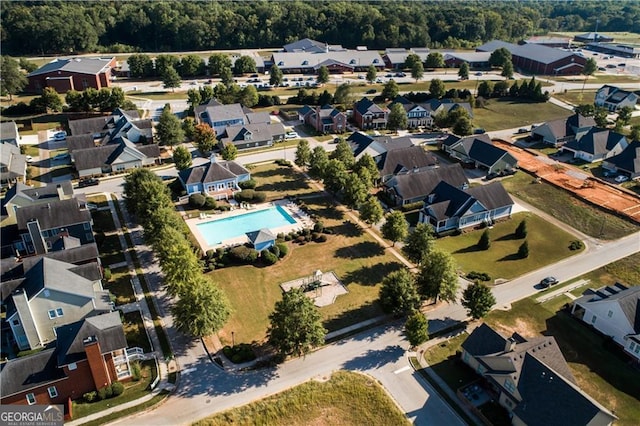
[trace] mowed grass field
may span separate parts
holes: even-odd
[[[530,213],[517,213],[512,216],[511,220],[497,223],[489,231],[491,246],[487,251],[478,249],[477,244],[484,230],[477,230],[459,235],[444,237],[437,240],[437,246],[452,254],[458,265],[465,273],[472,271],[488,273],[493,280],[497,278],[511,279],[546,265],[557,262],[581,251],[569,251],[569,243],[577,238],[557,227]],[[518,248],[526,240],[516,238],[514,232],[522,220],[526,220],[528,233],[526,238],[529,246],[529,257],[521,260],[517,255]]]
[[[528,126],[532,124],[564,117],[571,115],[571,111],[565,109],[548,102],[544,103],[520,102],[516,100],[504,99],[493,99],[483,108],[473,108],[474,117],[473,122],[476,127],[481,127],[488,131],[511,128]]]
[[[337,371],[326,382],[310,381],[259,401],[200,420],[193,426],[252,425],[292,426],[315,425],[411,425],[411,423],[375,379],[362,374],[343,371]]]

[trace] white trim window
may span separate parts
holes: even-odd
[[[59,395],[58,394],[57,390],[55,386],[52,386],[48,387],[48,393],[50,397],[51,398],[55,398]]]
[[[28,403],[28,405],[32,405],[36,404],[36,399],[34,393],[30,393],[26,395],[26,399]]]

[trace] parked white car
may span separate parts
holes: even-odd
[[[628,177],[623,175],[620,175],[615,178],[615,180],[616,182],[621,183],[628,181],[629,179]]]
[[[297,132],[287,132],[285,135],[285,139],[296,139],[300,138]]]

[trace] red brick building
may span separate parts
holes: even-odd
[[[27,75],[28,84],[24,91],[35,93],[40,93],[44,88],[49,87],[53,88],[59,93],[65,93],[71,90],[82,91],[88,88],[100,89],[104,87],[110,87],[112,69],[116,67],[116,58],[96,58],[76,57],[78,58],[56,59]]]

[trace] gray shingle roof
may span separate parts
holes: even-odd
[[[367,67],[371,65],[378,66],[384,66],[384,63],[377,51],[342,50],[342,51],[316,52],[318,53],[301,51],[291,52],[274,52],[272,56],[273,61],[281,70],[308,68],[312,68],[325,61],[331,60],[354,67]]]
[[[2,397],[5,397],[53,382],[65,378],[63,371],[57,367],[56,355],[56,351],[52,348],[27,356],[13,359],[0,365],[0,389],[2,389]]]
[[[29,74],[28,76],[34,76],[48,73],[56,71],[63,71],[86,74],[91,74],[95,75],[107,70],[110,62],[115,58],[78,57],[66,59],[58,58],[46,64]]]
[[[77,136],[87,134],[103,133],[112,128],[114,124],[112,116],[102,116],[100,117],[96,117],[69,121],[69,128],[72,136]]]
[[[570,135],[575,135],[575,129],[587,128],[594,127],[596,124],[593,117],[585,117],[579,114],[575,114],[567,117],[547,122],[533,130],[534,135],[535,134],[544,127],[548,127],[554,137],[561,138]]]
[[[504,188],[500,182],[493,182],[493,183],[478,186],[467,189],[467,193],[468,193],[484,205],[487,209],[491,210],[502,207],[514,204],[508,193]]]
[[[611,303],[609,302],[617,303],[624,314],[630,326],[636,333],[640,333],[640,286],[627,287],[621,284],[617,283],[613,286],[605,286],[595,290],[587,290],[582,297],[576,300],[575,303],[585,306],[590,304]]]
[[[64,200],[55,200],[45,204],[44,203],[23,207],[17,210],[16,214],[19,229],[26,229],[26,223],[32,219],[38,219],[42,230],[65,227],[69,225],[82,223],[91,221],[91,215],[88,209],[82,208],[79,200],[75,198]]]
[[[0,140],[6,140],[13,139],[18,140],[19,136],[17,128],[15,121],[7,121],[5,122],[0,122]]]
[[[394,174],[411,172],[412,170],[417,171],[429,167],[437,166],[438,162],[437,157],[433,154],[425,151],[422,147],[413,145],[408,147],[404,148],[390,150],[383,156],[381,174],[383,176]]]
[[[388,188],[393,188],[397,195],[403,199],[407,200],[422,197],[426,198],[438,185],[442,181],[448,182],[455,187],[461,187],[469,183],[464,173],[462,167],[458,164],[454,164],[436,168],[423,170],[413,173],[402,174],[395,176],[384,184]]]
[[[381,113],[386,111],[368,98],[364,97],[361,100],[355,103],[354,107],[360,114],[364,114],[368,112],[377,113]]]
[[[97,268],[96,264],[90,264],[81,271],[89,275],[99,275],[92,280],[86,278],[77,272],[77,265],[67,263],[45,257],[43,257],[29,268],[25,273],[25,281],[23,287],[29,299],[36,295],[39,291],[45,288],[88,298],[93,298],[95,295],[93,288],[93,281],[100,279],[100,274],[95,272],[89,273],[89,269]]]
[[[273,241],[277,238],[268,228],[264,228],[259,230],[246,233],[247,236],[251,242],[254,246],[266,242]]]
[[[232,179],[240,175],[249,174],[249,171],[239,164],[233,161],[224,161],[220,162],[210,162],[206,164],[189,168],[179,172],[180,178],[185,185],[196,183],[209,183],[223,180]]]
[[[283,48],[286,52],[302,51],[313,52],[325,52],[327,49],[332,50],[343,50],[343,47],[339,45],[329,45],[325,43],[314,40],[308,38],[304,38],[288,44],[284,45]]]
[[[633,141],[619,154],[609,158],[607,161],[613,164],[618,168],[627,171],[631,173],[640,173],[640,141]]]
[[[627,139],[621,134],[607,129],[593,128],[579,139],[570,141],[564,145],[564,147],[583,152],[595,155],[601,155],[607,153],[613,149],[622,141]]]
[[[507,343],[507,339],[485,323],[483,323],[475,329],[463,343],[461,347],[473,356],[482,356],[504,352]]]
[[[96,146],[94,140],[93,136],[91,133],[89,133],[73,136],[69,136],[66,141],[69,152],[72,153],[77,150],[84,149],[94,148]]]
[[[448,183],[442,180],[434,189],[431,193],[434,197],[429,207],[437,220],[441,220],[457,216],[462,216],[473,206],[476,201],[483,205],[487,210],[491,210],[502,207],[513,205],[512,200],[502,185],[498,182],[493,183],[463,190]]]

